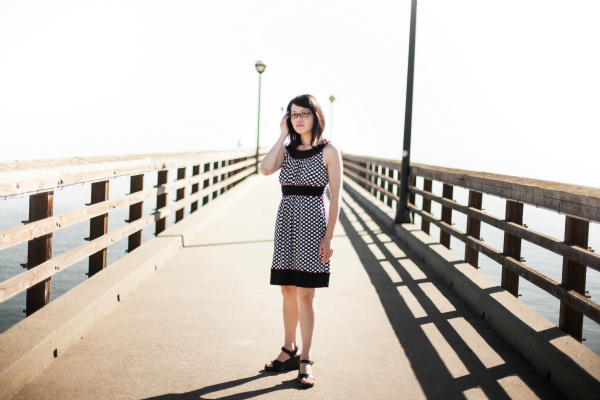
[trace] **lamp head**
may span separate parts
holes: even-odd
[[[262,73],[266,69],[266,65],[260,60],[256,62],[255,66],[257,70],[261,75]]]

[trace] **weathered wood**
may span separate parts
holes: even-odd
[[[135,175],[163,169],[180,167],[184,165],[195,165],[216,160],[231,159],[253,154],[253,151],[241,150],[237,151],[171,153],[161,154],[142,154],[118,156],[87,157],[18,161],[9,161],[0,163],[0,197],[4,197],[55,189],[61,187],[93,181],[98,181],[125,175]]]
[[[102,236],[107,233],[108,223],[108,212],[99,216],[90,219],[90,233],[89,240],[92,241]],[[88,277],[91,277],[105,268],[107,264],[107,249],[106,247],[95,253],[89,256]],[[91,190],[91,204],[95,204],[109,200],[109,181],[102,181],[100,182],[92,183]]]
[[[575,262],[565,257],[563,260],[562,284],[570,289],[581,295],[585,295],[586,275],[586,266]],[[583,314],[574,309],[563,301],[560,305],[559,327],[578,341],[582,342]],[[571,244],[583,247],[587,247],[589,238],[589,222],[574,218],[566,217],[565,224],[565,242]]]
[[[416,197],[414,192],[409,191],[408,202],[414,205],[416,202]],[[409,188],[415,186],[416,184],[416,176],[409,175]],[[414,212],[410,211],[410,219],[414,224]]]
[[[175,219],[175,223],[179,222],[180,221],[184,218],[184,214],[185,208],[180,209],[176,211]],[[186,173],[186,169],[184,166],[183,168],[179,168],[177,171],[177,180],[181,180],[185,179]],[[178,201],[184,198],[185,196],[185,187],[179,189],[177,189],[176,196],[176,201]]]
[[[235,181],[242,180],[254,172],[254,168],[248,168],[242,172],[217,184],[165,207],[152,214],[141,218],[86,244],[64,253],[59,256],[42,263],[33,270],[29,270],[5,281],[0,283],[0,303],[46,279],[63,269],[67,268],[92,254],[121,240],[142,229],[152,223],[164,218],[182,207],[186,206],[208,194],[213,190],[217,190]]]
[[[479,240],[480,236],[481,221],[476,218],[472,216],[467,216],[467,227],[466,234]],[[481,211],[482,205],[482,193],[471,190],[470,189],[469,194],[468,207],[477,209]],[[478,266],[478,258],[479,252],[466,244],[465,249],[465,261],[471,265],[477,268]]]
[[[452,209],[448,207],[442,206],[441,215],[441,220],[451,226]],[[445,183],[443,185],[443,193],[442,197],[447,199],[452,200],[453,196],[453,186]],[[444,231],[440,231],[440,244],[444,245],[445,247],[450,248],[450,235]]]
[[[390,168],[386,168],[387,170],[387,176],[393,180],[389,179],[385,180],[385,188],[386,192],[390,192],[393,193],[394,186],[393,182],[394,170]],[[393,207],[393,200],[395,200],[386,193],[387,199],[387,204],[389,208]]]
[[[373,171],[369,171],[365,168],[353,162],[347,160],[343,160],[343,166],[351,169],[355,171],[353,172],[367,172],[371,175],[373,175],[379,178],[383,181],[389,182],[391,184],[398,184],[399,180],[393,179],[393,174],[391,179],[383,174]]]
[[[168,180],[168,170],[162,170],[158,172],[157,183],[157,187],[159,187],[167,184]],[[156,196],[157,200],[156,212],[163,208],[167,205],[167,201],[168,193],[163,193]],[[166,229],[166,222],[167,224],[166,218],[162,218],[157,220],[155,226],[155,236],[162,232]]]
[[[521,239],[505,231],[504,236],[503,253],[507,256],[517,260],[521,260]],[[518,293],[519,275],[510,270],[505,267],[502,268],[501,286],[514,296],[518,298]],[[512,222],[518,225],[523,225],[523,205],[524,204],[508,200],[506,202],[505,220],[508,222]]]
[[[423,205],[422,206],[423,211],[428,212],[426,213],[431,213],[431,199],[428,197],[423,195],[421,191]],[[430,235],[430,222],[425,219],[421,219],[421,230]],[[432,190],[432,180],[428,179],[424,179],[423,191],[427,192],[427,193],[431,194]]]
[[[204,166],[204,173],[206,173],[210,171],[211,169],[211,164],[209,163],[205,163]],[[203,182],[203,189],[206,189],[210,184],[210,179],[205,179]],[[209,201],[209,196],[205,196],[203,199],[203,203],[201,204],[206,205]],[[252,159],[249,160],[253,161]]]
[[[196,176],[200,174],[200,165],[194,165],[193,168],[192,173],[192,177]],[[191,194],[197,193],[199,190],[199,183],[196,183],[192,185],[191,190]],[[196,201],[191,204],[190,211],[190,213],[197,211],[198,207],[198,201]],[[229,173],[232,174],[232,172]]]
[[[43,263],[52,258],[52,232],[29,241],[28,245],[27,270],[31,270]],[[26,294],[26,316],[29,316],[49,303],[51,298],[51,281],[49,277],[29,287]],[[29,196],[29,223],[46,218],[53,215],[53,191]]]
[[[137,220],[142,218],[143,212],[143,201],[135,204],[130,205],[129,212],[129,218],[128,222],[131,223]],[[128,252],[130,252],[142,245],[142,230],[133,233],[129,236],[128,243]],[[133,193],[138,192],[143,190],[144,182],[144,174],[140,175],[135,175],[131,177],[130,184],[130,192]]]
[[[218,171],[219,173],[221,172],[217,170],[219,169],[219,161],[215,161],[214,163],[213,161],[213,171]],[[219,183],[219,175],[217,174],[213,177],[212,181],[213,187],[218,181]],[[219,192],[218,190],[214,190],[212,194],[212,199],[216,199],[218,196]]]
[[[435,201],[445,206],[486,223],[490,225],[562,256],[567,257],[576,262],[600,271],[600,254],[597,254],[592,251],[574,245],[570,245],[562,241],[542,234],[520,225],[506,221],[497,217],[455,202],[449,201],[440,197],[413,187],[409,189],[429,200]]]
[[[373,183],[358,175],[358,174],[348,170],[344,172],[349,176],[349,177],[354,178],[355,181],[363,187],[368,186],[366,187],[376,186]],[[382,191],[387,195],[397,201],[399,200],[399,196],[397,196],[390,192],[382,188],[378,187],[378,189]]]
[[[415,213],[452,235],[491,259],[497,262],[502,266],[507,268],[570,306],[596,322],[600,324],[600,305],[593,302],[582,295],[536,271],[511,257],[504,256],[501,252],[466,234],[442,221],[437,219],[429,213],[417,208],[416,206],[409,204],[409,209],[413,209]]]
[[[134,193],[109,201],[103,202],[44,219],[27,225],[0,232],[0,250],[2,250],[46,234],[65,228],[94,217],[102,215],[111,211],[137,203],[156,196],[160,196],[172,190],[175,190],[188,185],[200,182],[208,177],[212,177],[218,172],[214,171],[208,171],[201,175],[174,182],[152,189]],[[253,159],[252,162],[240,162],[239,165],[232,165],[225,168],[233,170],[234,168],[243,169],[251,164],[254,165]]]

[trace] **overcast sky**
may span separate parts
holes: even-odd
[[[255,147],[257,126],[258,74],[253,64],[260,59],[268,66],[262,76],[261,120],[261,146],[272,146],[278,137],[282,110],[295,95],[310,93],[322,104],[326,118],[326,134],[344,152],[399,159],[402,153],[410,13],[410,0],[227,1],[133,0],[104,1],[0,0],[0,160],[211,150]],[[412,154],[412,162],[530,177],[600,187],[598,156],[600,145],[600,1],[419,0],[417,18]],[[336,96],[332,116],[329,95]]]

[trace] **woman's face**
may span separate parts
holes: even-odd
[[[313,128],[314,120],[314,114],[309,108],[305,108],[292,104],[291,109],[290,116],[290,120],[296,132],[300,134],[311,133]],[[310,115],[303,117],[299,114],[309,112]],[[297,115],[297,118],[292,118],[293,115]]]

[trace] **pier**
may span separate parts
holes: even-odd
[[[263,371],[264,364],[277,356],[283,340],[280,287],[269,285],[275,216],[281,193],[276,175],[265,177],[256,174],[253,153],[241,151],[34,161],[6,164],[0,168],[0,197],[30,195],[30,219],[22,226],[0,233],[0,250],[28,241],[28,270],[0,284],[0,302],[27,289],[27,318],[0,335],[0,399],[200,399],[300,398],[335,399],[596,399],[600,397],[600,358],[581,344],[583,315],[600,324],[600,306],[585,295],[585,269],[600,269],[600,257],[587,247],[588,223],[600,221],[600,189],[437,167],[411,164],[409,208],[423,223],[393,224],[399,188],[400,161],[344,154],[344,182],[341,214],[334,236],[330,287],[316,290],[317,324],[313,349],[315,385],[307,394],[295,384],[297,370],[274,374]],[[562,283],[554,281],[527,265],[519,253],[522,239],[565,257]],[[519,279],[526,279],[562,302],[558,327],[518,300]],[[566,215],[565,238],[550,238],[523,225],[523,205],[540,206]],[[91,181],[91,204],[67,214],[52,215],[52,190]],[[52,275],[89,257],[89,279],[53,301],[49,301]],[[90,224],[89,243],[56,257],[52,257],[52,232],[78,223]],[[505,232],[505,248],[496,250],[479,238],[481,221]],[[500,287],[477,269],[480,252],[496,261],[503,273]],[[506,199],[506,217],[502,220],[482,210],[482,193]],[[108,199],[110,177],[131,176],[131,194],[117,199]],[[106,224],[112,210],[129,206],[130,218],[125,226],[109,233]],[[128,240],[128,254],[106,266],[106,249],[118,240]],[[453,199],[453,186],[470,189],[469,204],[460,204]],[[466,243],[463,259],[449,250],[451,238]],[[452,212],[467,214],[466,231],[452,224]],[[141,229],[154,223],[156,237],[142,244]],[[141,201],[156,197],[155,212],[143,210]],[[441,218],[431,214],[431,201],[442,204]],[[432,193],[432,181],[443,182],[443,196]],[[156,174],[158,185],[144,185],[144,176]],[[164,219],[173,212],[177,223],[167,229]],[[177,192],[175,203],[167,204],[167,193]],[[430,235],[431,224],[440,228],[440,237]],[[168,178],[168,168],[177,169],[177,177]]]

